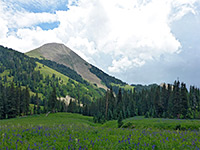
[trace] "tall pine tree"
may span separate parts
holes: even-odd
[[[26,85],[26,87],[24,95],[24,102],[25,106],[24,104],[25,108],[25,109],[24,113],[25,111],[25,115],[28,115],[30,111],[29,109],[30,105],[29,107],[30,101],[30,96],[29,89]]]
[[[188,104],[187,91],[186,86],[183,82],[181,85],[181,114],[182,114],[185,119],[186,117],[188,108]]]
[[[53,86],[53,89],[49,97],[48,104],[49,111],[51,111],[53,113],[57,112],[56,111],[56,104],[57,106],[56,102],[57,104],[57,99],[56,88],[57,87]]]

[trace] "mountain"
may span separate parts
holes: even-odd
[[[26,54],[31,57],[35,57],[40,59],[43,58],[62,64],[72,69],[82,76],[82,78],[92,83],[97,84],[97,86],[102,88],[106,89],[106,86],[102,84],[100,79],[94,74],[90,72],[91,65],[74,52],[63,44],[51,43],[50,43],[42,46],[27,53]]]
[[[41,63],[35,59],[28,56],[22,53],[0,46],[0,83],[10,86],[12,82],[17,86],[19,85],[25,88],[26,86],[29,87],[31,95],[36,95],[37,92],[41,100],[48,99],[49,95],[52,90],[52,87],[56,87],[58,97],[66,97],[67,95],[78,100],[82,103],[86,103],[89,101],[93,101],[100,97],[104,94],[105,90],[101,89],[90,83],[81,78],[76,72],[65,66],[61,66],[55,62],[48,62],[48,64],[52,64],[52,67],[48,67],[47,65]],[[63,71],[57,71],[59,67]],[[53,69],[56,68],[57,70]]]
[[[51,60],[59,64],[65,65],[76,72],[85,80],[99,87],[100,88],[106,89],[111,87],[112,86],[117,91],[119,87],[122,88],[128,89],[132,89],[133,87],[128,85],[128,84],[105,73],[103,71],[92,65],[87,62],[74,52],[63,44],[53,43],[49,43],[30,51],[31,52],[26,53],[28,56],[40,59],[39,61]]]

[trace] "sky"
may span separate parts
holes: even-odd
[[[168,83],[172,83],[177,79],[190,85],[194,85],[200,87],[200,10],[200,0],[0,0],[0,45],[8,47],[24,53],[43,45],[44,44],[53,42],[62,43],[73,50],[88,62],[98,67],[107,73],[120,79],[130,84],[150,84],[155,83],[159,84],[164,82]]]

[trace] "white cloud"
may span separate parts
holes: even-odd
[[[97,52],[95,49],[94,44],[93,42],[89,42],[87,38],[82,38],[78,37],[74,38],[76,37],[73,37],[69,38],[69,40],[66,45],[70,45],[70,47],[73,47],[73,51],[74,51],[85,60],[91,62],[92,64],[93,60],[90,56],[89,58],[89,55],[92,55]]]
[[[170,21],[173,21],[181,19],[184,15],[190,12],[194,14],[196,14],[196,10],[195,6],[197,6],[194,4],[199,3],[200,3],[200,2],[199,2],[196,0],[189,0],[191,1],[185,0],[180,0],[182,1],[175,0],[177,1],[172,1],[172,6],[173,12],[171,14]]]
[[[16,4],[14,0],[2,1],[0,0],[0,23],[1,27],[0,32],[0,44],[20,50],[24,52],[37,47],[48,42],[61,42],[73,49],[85,59],[98,64],[98,60],[94,60],[94,55],[100,57],[103,55],[111,55],[112,63],[108,69],[111,72],[121,72],[133,67],[139,67],[143,65],[149,60],[158,59],[163,55],[176,53],[180,52],[181,44],[172,33],[170,26],[173,21],[180,19],[189,12],[195,13],[195,4],[198,0],[145,0],[141,1],[125,0],[91,0],[69,0],[68,11],[56,11],[56,13],[33,13],[26,10],[24,8],[20,9],[12,7],[8,7],[9,4]],[[37,5],[57,5],[55,0],[49,1],[45,0],[41,1],[37,0],[17,0],[18,3],[26,5],[30,3]],[[57,21],[61,24],[56,28],[52,30],[44,31],[39,27],[36,26],[41,23],[52,23]],[[16,27],[17,29],[13,31]]]
[[[13,28],[17,28],[17,29],[21,28],[25,28],[30,27],[36,25],[40,23],[52,23],[58,21],[57,15],[56,14],[46,13],[47,12],[37,13],[29,12],[23,9],[21,10],[15,9],[13,5],[10,6],[10,3],[1,2],[0,0],[0,18],[7,21],[8,22],[7,27],[12,29]]]
[[[7,25],[7,21],[2,19],[1,17],[0,19],[0,39],[5,39],[6,37],[6,35],[8,31]]]
[[[23,13],[19,12],[19,13],[15,15],[15,16],[11,18],[13,22],[12,21],[9,25],[9,28],[22,28],[27,27],[25,28],[29,27],[42,23],[52,23],[58,21],[57,16],[56,14],[44,13],[29,13],[25,12]]]
[[[0,39],[1,43],[13,43],[5,46],[11,47],[11,48],[22,51],[22,52],[26,52],[33,49],[34,48],[38,47],[40,44],[40,46],[45,43],[55,42],[62,43],[62,42],[59,38],[58,40],[56,33],[52,30],[44,31],[39,27],[35,27],[37,28],[25,29],[20,29],[14,34],[9,35],[6,39]]]
[[[69,6],[70,10],[65,13],[66,20],[62,19],[61,24],[65,25],[63,29],[69,33],[69,36],[74,38],[79,37],[85,42],[81,42],[82,47],[77,48],[76,44],[71,44],[68,41],[68,46],[84,53],[88,56],[92,57],[91,48],[95,51],[102,51],[106,54],[111,54],[113,57],[112,66],[107,69],[112,72],[117,72],[125,70],[131,67],[138,67],[144,64],[146,60],[156,59],[166,53],[175,53],[180,51],[181,45],[180,43],[171,32],[170,25],[170,16],[174,7],[179,7],[183,6],[183,3],[171,3],[174,1],[161,1],[157,0],[141,2],[128,0],[125,2],[121,0],[113,1],[115,0],[108,1],[102,0],[100,1],[96,0],[91,2],[87,0],[80,0],[79,2],[75,1],[76,5]],[[127,59],[128,65],[123,66],[121,61]],[[177,11],[176,15],[180,14],[188,12]],[[187,8],[184,4],[184,8],[193,9],[188,6]],[[88,42],[93,44],[88,46]],[[87,48],[83,48],[84,43]],[[76,41],[79,43],[80,39]],[[124,67],[119,67],[120,65]]]
[[[112,66],[107,68],[109,69],[108,70],[111,72],[116,72],[118,73],[124,70],[124,68],[128,69],[134,66],[137,67],[139,67],[145,64],[144,60],[137,58],[130,60],[129,61],[128,57],[124,57],[118,60],[118,61],[114,59],[112,62]]]

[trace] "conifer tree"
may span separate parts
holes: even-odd
[[[4,119],[4,114],[3,116],[4,112],[3,100],[2,89],[3,87],[0,81],[0,119]]]
[[[181,114],[182,114],[185,119],[186,117],[188,108],[188,104],[187,91],[186,86],[183,82],[181,85]]]
[[[167,115],[166,116],[170,118],[173,118],[173,96],[172,87],[169,83],[168,85],[168,96],[169,94],[168,102],[167,111]]]
[[[26,86],[25,92],[24,97],[25,95],[24,99],[25,107],[25,114],[28,115],[30,110],[29,111],[30,97],[29,88]]]
[[[56,111],[56,107],[57,99],[56,88],[57,87],[53,86],[53,89],[51,93],[48,101],[48,105],[49,111],[53,112],[54,114]]]
[[[14,85],[14,83],[12,82],[10,87],[9,88],[8,95],[7,108],[7,112],[8,118],[15,118],[17,114],[16,107],[16,93]]]
[[[166,117],[167,115],[168,102],[169,98],[169,93],[165,83],[164,84],[162,88],[161,95],[161,102],[163,105],[163,113],[162,117]]]
[[[36,108],[36,104],[34,102],[33,114],[37,114]]]
[[[70,101],[68,108],[68,112],[75,113],[76,113],[78,108],[75,100],[74,102],[71,98]],[[88,115],[89,115],[89,114],[88,113]]]
[[[8,117],[6,116],[8,113],[8,104],[7,106],[8,102],[7,93],[7,88],[5,87],[3,87],[2,92],[3,108],[3,119],[6,119]]]
[[[180,101],[181,101],[180,96],[180,82],[179,81],[175,81],[174,83],[173,92],[173,117],[178,118],[180,117],[181,110]]]
[[[108,118],[109,104],[109,90],[107,90],[106,95],[105,108],[105,120],[109,119]]]
[[[43,105],[44,105],[43,109],[43,113],[46,113],[48,108],[47,102],[46,99],[43,99]]]
[[[117,99],[117,108],[116,113],[117,111],[117,117],[119,117],[120,113],[121,110],[122,112],[122,91],[120,87],[118,92]]]
[[[16,86],[16,110],[17,112],[16,113],[19,117],[20,115],[20,108],[21,94],[21,89],[20,84],[17,88]]]
[[[40,114],[40,104],[39,100],[38,93],[36,93],[36,100],[37,110],[37,114]]]
[[[21,92],[20,99],[20,115],[25,115],[25,90],[24,88]]]
[[[118,119],[118,128],[120,128],[123,124],[122,119],[123,121],[122,112],[123,111],[120,111]]]
[[[154,103],[155,105],[155,115],[154,113],[155,116],[153,117],[161,117],[163,113],[163,107],[161,99],[160,91],[160,87],[159,86],[156,88],[155,99]]]

